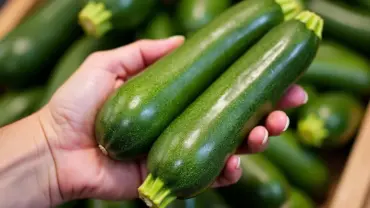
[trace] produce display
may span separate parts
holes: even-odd
[[[162,39],[181,34],[186,37],[184,44],[137,75],[132,77],[107,98],[97,115],[95,123],[96,142],[102,152],[112,160],[121,161],[147,157],[148,175],[138,189],[138,199],[131,201],[107,201],[95,199],[86,199],[67,202],[58,207],[65,208],[79,207],[94,208],[209,208],[237,208],[242,207],[265,208],[311,208],[318,207],[329,198],[334,175],[338,174],[325,157],[350,148],[361,125],[370,93],[370,0],[129,0],[46,0],[34,12],[0,39],[0,127],[10,124],[35,112],[50,101],[53,95],[79,67],[88,56],[97,51],[112,49],[142,39]],[[223,168],[227,159],[242,143],[253,127],[263,122],[267,114],[276,108],[276,104],[287,89],[295,82],[303,87],[308,95],[308,102],[300,107],[286,110],[290,120],[290,128],[278,136],[271,136],[266,150],[258,154],[241,155],[242,178],[235,184],[219,188],[209,188]],[[129,107],[139,96],[140,100],[134,108]]]

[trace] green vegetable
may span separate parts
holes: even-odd
[[[301,80],[322,88],[341,90],[344,90],[350,93],[355,93],[361,96],[370,96],[370,64],[366,57],[364,57],[356,52],[334,41],[323,41],[321,44],[315,59],[307,71],[303,76]]]
[[[364,12],[337,1],[323,0],[310,0],[308,3],[308,8],[314,12],[318,14],[323,18],[325,22],[325,26],[324,33],[326,33],[330,36],[342,41],[368,54],[370,53],[370,12]]]
[[[339,92],[328,92],[319,96],[315,101],[306,106],[304,110],[300,114],[298,120],[298,132],[302,143],[309,146],[327,148],[336,148],[341,147],[349,142],[354,137],[361,122],[365,109],[361,102],[351,95],[343,92],[337,91]]]
[[[284,204],[281,208],[315,208],[316,206],[313,200],[303,192],[300,190],[296,188],[291,188],[289,199]]]
[[[8,34],[4,39],[0,40],[0,85],[6,85],[10,87],[15,87],[19,88],[27,87],[32,84],[38,84],[42,78],[46,78],[52,66],[81,32],[76,22],[78,12],[80,7],[78,1],[74,0],[50,0],[45,6],[28,18],[21,24]]]
[[[74,73],[88,56],[95,51],[99,51],[109,49],[120,46],[126,42],[128,38],[122,35],[116,35],[118,36],[109,35],[97,40],[91,37],[85,36],[75,41],[61,58],[58,62],[52,73],[48,83],[45,95],[40,105],[44,105],[48,102],[59,87]]]
[[[140,207],[138,201],[134,200],[130,201],[113,201],[101,200],[92,199],[88,200],[86,208],[138,208]]]
[[[192,33],[202,28],[213,20],[231,6],[231,0],[180,0],[177,6],[176,14],[178,22],[186,34]]]
[[[39,101],[43,95],[44,91],[42,88],[34,88],[22,91],[14,91],[8,92],[0,97],[0,127],[9,124],[18,120],[31,114],[35,111]]]
[[[152,9],[156,6],[158,0],[131,0],[127,1],[117,0],[90,0],[84,7],[79,14],[79,23],[87,35],[92,36],[99,38],[103,36],[112,30],[128,31],[136,29],[140,25],[148,18],[150,14]]]
[[[299,9],[294,0],[250,0],[238,4],[226,11],[205,27],[200,30],[175,51],[151,65],[144,71],[127,82],[109,97],[100,111],[96,120],[96,138],[102,151],[114,159],[124,159],[137,157],[148,152],[152,144],[166,127],[233,62],[246,50],[272,28],[286,19],[293,17]]]
[[[286,175],[288,179],[293,185],[298,187],[317,199],[321,199],[326,196],[330,183],[329,171],[324,162],[317,156],[302,147],[302,146],[299,142],[298,136],[291,130],[287,130],[287,131],[278,136],[270,137],[269,144],[266,150],[262,154],[268,158],[272,162]]]
[[[210,208],[208,207],[217,208],[228,208],[230,207],[218,193],[211,189],[208,189],[208,190],[200,194],[196,197],[184,200],[175,200],[173,203],[169,204],[168,208]]]
[[[232,207],[242,207],[265,208],[280,208],[283,203],[288,199],[290,188],[288,183],[285,177],[277,167],[276,167],[261,154],[256,154],[252,155],[241,156],[241,166],[243,174],[240,180],[235,184],[225,187],[219,189],[219,192]]]
[[[148,203],[152,203],[160,207],[165,207],[168,203],[177,198],[191,197],[200,193],[210,185],[220,173],[228,156],[233,153],[242,142],[252,128],[267,114],[272,111],[275,104],[281,97],[285,90],[301,76],[313,60],[319,45],[323,23],[320,17],[308,11],[301,13],[294,18],[273,28],[238,60],[165,129],[153,145],[148,156],[148,166],[149,174],[139,189],[140,197]]]
[[[139,38],[148,39],[158,39],[167,38],[171,36],[173,36],[177,34],[177,30],[171,18],[172,18],[167,12],[163,12],[161,11],[155,15],[151,21],[149,21],[145,28],[141,32],[140,30]]]

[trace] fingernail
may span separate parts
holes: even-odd
[[[265,128],[264,130],[265,132],[264,137],[262,142],[262,146],[263,145],[267,143],[269,134],[267,130]]]
[[[285,127],[284,126],[283,132],[284,132],[288,129],[290,124],[290,120],[288,116],[287,117],[287,121]]]
[[[309,97],[307,93],[308,92],[304,92],[304,100],[303,104],[306,104],[308,101]]]
[[[172,36],[168,38],[168,40],[177,39],[185,39],[185,37],[181,35],[174,35],[176,36]]]
[[[239,160],[237,162],[236,169],[239,169],[240,167],[241,160],[239,156],[237,156],[237,160]]]

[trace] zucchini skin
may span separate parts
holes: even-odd
[[[218,191],[232,207],[242,207],[265,208],[279,208],[287,200],[290,193],[290,187],[285,177],[276,166],[275,166],[261,154],[255,154],[253,155],[249,155],[241,156],[241,166],[243,174],[239,181],[235,184],[225,187],[219,188]]]
[[[38,103],[42,97],[44,92],[43,88],[38,87],[22,91],[22,92],[18,91],[14,91],[8,92],[4,94],[0,97],[0,115],[1,113],[0,122],[0,127],[7,125],[20,119],[33,113],[36,109]]]
[[[267,158],[284,173],[291,184],[305,191],[305,192],[318,199],[324,199],[329,188],[330,182],[329,170],[323,160],[317,156],[305,149],[303,147],[299,142],[299,136],[293,131],[288,129],[287,131],[278,136],[270,137],[268,147],[262,154]]]
[[[82,33],[77,23],[77,15],[80,8],[80,3],[75,0],[53,0],[46,3],[44,7],[31,16],[7,35],[4,39],[0,40],[0,84],[13,88],[22,88],[35,84],[48,75],[51,67],[73,41]]]
[[[188,199],[184,200],[176,200],[167,207],[168,208],[210,208],[208,207],[217,208],[230,208],[232,207],[228,204],[226,202],[221,195],[214,190],[210,189],[209,189],[204,192],[193,198]]]
[[[308,3],[308,8],[312,11],[320,15],[324,19],[325,23],[325,27],[324,32],[330,36],[347,43],[349,45],[368,54],[370,53],[370,13],[360,11],[343,3],[327,0],[309,0]]]
[[[355,135],[359,126],[360,126],[365,110],[365,108],[359,99],[349,94],[341,91],[333,91],[320,94],[319,98],[315,100],[315,102],[308,104],[300,114],[298,118],[298,126],[297,131],[303,144],[318,148],[326,148],[330,149],[339,148],[347,144]],[[326,133],[317,138],[318,142],[317,144],[316,141],[315,134],[322,132]],[[313,128],[313,126],[317,126],[318,119],[320,122],[318,128]],[[315,120],[311,119],[313,115]]]
[[[117,47],[126,42],[128,42],[129,38],[124,36],[118,37],[112,35],[108,35],[99,39],[96,39],[88,36],[84,36],[77,40],[69,47],[64,55],[60,59],[57,63],[51,74],[50,78],[47,84],[45,95],[40,103],[40,107],[44,105],[48,102],[59,87],[74,73],[88,56],[94,52],[104,50],[111,49]]]
[[[176,14],[178,23],[180,24],[185,34],[193,33],[206,25],[223,12],[231,6],[231,0],[216,0],[218,1],[212,0],[180,0],[177,6]]]
[[[173,36],[177,34],[177,30],[171,18],[172,18],[169,13],[162,11],[160,11],[154,16],[152,20],[148,22],[148,23],[138,36],[139,39],[162,39],[167,38]]]
[[[290,194],[290,195],[288,199],[285,204],[281,207],[284,208],[315,208],[316,206],[316,205],[312,199],[302,191],[294,187],[291,187]]]
[[[119,160],[138,157],[148,152],[152,144],[166,127],[201,93],[234,61],[247,49],[272,28],[284,20],[284,16],[280,6],[274,0],[253,0],[246,2],[242,2],[225,12],[204,28],[199,31],[176,50],[147,68],[146,70],[129,80],[112,95],[107,100],[98,114],[96,122],[96,137],[98,144],[105,148],[111,158]]]
[[[210,185],[220,173],[227,159],[237,148],[241,144],[248,133],[260,120],[264,116],[272,111],[274,104],[278,101],[285,90],[302,75],[313,59],[319,44],[320,40],[305,24],[297,20],[292,20],[283,23],[270,30],[265,36],[242,56],[181,114],[170,124],[154,143],[148,155],[148,168],[153,177],[162,180],[172,192],[172,194],[180,198],[190,197],[199,193]]]
[[[335,41],[323,41],[321,44],[315,59],[307,71],[303,76],[301,80],[316,86],[320,88],[342,90],[362,96],[366,97],[370,95],[370,64],[366,57],[365,57],[353,50]]]
[[[86,206],[84,207],[89,208],[141,208],[139,207],[143,208],[145,206],[139,206],[141,205],[138,200],[126,201],[111,201],[103,200],[89,199]]]

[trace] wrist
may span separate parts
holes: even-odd
[[[0,173],[0,187],[4,187],[5,192],[0,195],[0,200],[5,207],[50,207],[62,202],[59,191],[55,165],[45,132],[45,128],[42,124],[43,116],[43,110],[21,120],[2,128],[0,134],[0,140],[2,140],[2,145],[0,148]],[[22,200],[18,200],[20,196]]]

